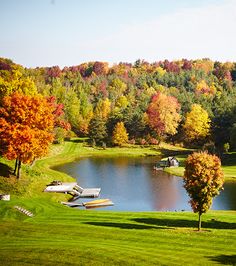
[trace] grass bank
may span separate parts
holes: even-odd
[[[83,139],[76,139],[71,141],[68,141],[61,145],[54,145],[48,157],[37,161],[34,166],[33,169],[38,172],[42,173],[46,176],[49,181],[56,180],[68,181],[72,180],[71,177],[64,173],[53,170],[53,167],[62,164],[76,160],[81,158],[94,156],[110,157],[114,157],[127,156],[131,157],[146,156],[161,156],[160,150],[154,146],[152,147],[130,146],[119,148],[120,147],[115,147],[103,149],[98,147],[92,147],[87,145]]]
[[[236,152],[232,152],[230,153],[224,154],[222,158],[222,167],[224,174],[226,183],[227,182],[236,182]],[[181,154],[176,156],[180,163],[180,167],[174,168],[176,167],[166,168],[165,171],[173,175],[179,176],[183,176],[184,174],[184,167],[185,161],[187,157],[187,154]]]
[[[160,150],[155,146],[151,147],[131,146],[120,148],[117,147],[104,149],[96,147],[94,148],[87,145],[84,139],[77,138],[59,145],[52,145],[49,155],[43,159],[37,160],[33,166],[22,165],[22,176],[18,182],[11,174],[15,162],[0,158],[0,192],[12,192],[11,194],[22,197],[32,197],[40,195],[42,197],[47,197],[42,192],[46,185],[53,180],[74,181],[74,179],[68,175],[64,173],[53,170],[53,166],[62,164],[73,161],[80,158],[92,156],[131,156],[135,157],[140,156],[160,156],[161,154]]]
[[[179,265],[234,265],[236,261],[236,211],[230,211],[211,212],[203,215],[203,229],[200,233],[196,231],[197,223],[197,215],[189,212],[175,213],[151,212],[137,213],[84,210],[78,210],[57,204],[53,201],[40,198],[21,199],[20,205],[34,213],[34,217],[30,218],[14,209],[13,205],[19,205],[19,200],[14,200],[7,202],[0,202],[0,243],[0,261],[2,265],[79,265]]]

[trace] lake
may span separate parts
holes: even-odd
[[[75,178],[81,187],[100,187],[101,191],[100,198],[109,198],[114,202],[114,206],[105,208],[106,210],[129,211],[190,211],[191,207],[188,203],[189,199],[183,186],[183,182],[181,177],[173,176],[162,171],[157,171],[153,170],[153,166],[160,159],[155,157],[127,158],[129,157],[110,158],[90,157],[56,167],[55,170],[64,172]],[[226,183],[223,190],[218,197],[213,200],[213,205],[211,209],[218,210],[236,210],[236,183]],[[85,202],[92,199],[80,199],[79,201]]]

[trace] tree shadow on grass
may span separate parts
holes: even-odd
[[[235,166],[236,162],[236,153],[231,153],[227,154],[223,154],[222,159],[222,165],[225,166]]]
[[[217,256],[208,256],[206,257],[215,262],[221,263],[219,264],[223,265],[236,265],[236,255],[221,255]]]
[[[191,154],[194,151],[190,150],[171,150],[163,148],[159,148],[161,149],[157,149],[164,155],[164,157],[172,156],[185,155]]]
[[[5,164],[1,163],[0,164],[0,176],[1,176],[9,178],[11,176],[12,172],[12,168]]]
[[[65,140],[68,142],[79,143],[88,143],[86,142],[90,139],[88,138],[73,138]]]
[[[178,220],[171,219],[167,219],[147,218],[137,218],[135,219],[131,219],[134,221],[140,223],[148,224],[157,226],[159,227],[160,226],[167,229],[169,227],[184,227],[191,228],[195,227],[195,229],[198,225],[198,221],[190,220],[182,220],[178,219]],[[210,220],[208,221],[202,221],[202,228],[221,229],[236,229],[236,223],[221,222],[221,221],[214,220]]]
[[[160,229],[155,226],[144,225],[140,224],[126,223],[121,223],[105,222],[85,222],[85,224],[93,225],[96,226],[113,227],[123,229],[136,229],[140,230],[147,229]]]

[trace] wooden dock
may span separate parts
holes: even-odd
[[[69,183],[63,183],[59,185],[51,185],[47,186],[44,190],[44,192],[51,192],[62,193],[66,193],[70,194],[75,197],[80,198],[95,198],[99,196],[101,189],[102,188],[83,188],[79,186],[76,182],[73,182]]]

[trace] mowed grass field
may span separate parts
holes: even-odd
[[[196,231],[197,223],[197,215],[189,212],[176,213],[166,212],[157,212],[135,213],[73,209],[59,204],[46,198],[35,198],[31,199],[14,199],[9,202],[0,202],[1,213],[0,224],[0,259],[1,265],[107,265],[236,265],[236,211],[222,211],[210,212],[203,215],[202,232]],[[15,205],[21,206],[34,213],[34,217],[29,217],[14,209]]]
[[[54,170],[50,168],[55,165],[75,160],[81,157],[92,156],[160,156],[161,152],[155,148],[132,147],[118,148],[109,148],[105,150],[89,147],[78,139],[61,145],[54,145],[48,157],[37,161],[33,167],[23,166],[22,178],[18,181],[14,181],[12,176],[8,175],[15,163],[0,159],[0,190],[12,188],[11,201],[0,201],[0,265],[18,266],[25,265],[154,265],[236,265],[236,211],[211,211],[203,215],[202,232],[197,232],[197,215],[190,212],[128,212],[122,212],[74,209],[61,205],[60,201],[68,200],[68,195],[42,192],[46,185],[53,180],[74,181],[72,177]],[[14,206],[20,206],[33,213],[34,217],[29,217],[15,209]],[[231,163],[234,168],[234,158]]]

